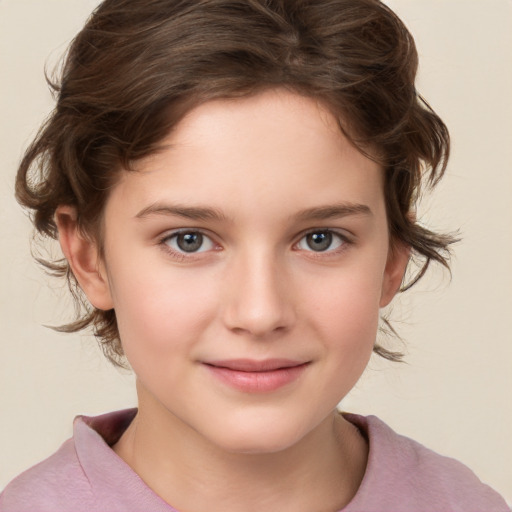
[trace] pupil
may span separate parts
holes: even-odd
[[[193,252],[199,250],[202,244],[203,236],[199,233],[184,233],[177,236],[177,244],[182,251],[189,252]]]
[[[307,236],[307,242],[309,247],[313,250],[319,252],[327,250],[330,246],[332,242],[332,233],[326,232],[322,232],[318,233],[312,233]]]

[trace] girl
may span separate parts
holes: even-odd
[[[17,177],[17,199],[32,211],[38,232],[59,239],[66,261],[46,263],[56,272],[66,276],[82,310],[77,320],[61,329],[71,332],[92,326],[107,357],[117,365],[129,364],[137,376],[138,409],[75,420],[74,435],[56,454],[14,480],[1,495],[0,510],[221,510],[388,511],[409,510],[507,510],[504,501],[460,464],[395,433],[377,418],[337,413],[336,406],[360,378],[372,351],[393,360],[401,355],[375,344],[379,314],[399,290],[415,284],[431,260],[447,265],[447,249],[453,238],[427,230],[415,222],[414,205],[422,180],[435,185],[444,172],[449,146],[447,128],[415,91],[416,54],[410,33],[389,9],[374,0],[285,1],[237,0],[107,0],[97,9],[71,47],[59,85],[57,109],[24,155]],[[402,281],[410,255],[425,258],[417,276]]]

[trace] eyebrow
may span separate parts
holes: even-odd
[[[170,205],[158,203],[155,203],[139,211],[134,217],[142,219],[152,215],[175,216],[193,220],[213,220],[222,221],[226,220],[226,216],[218,209],[209,207],[193,207],[176,204],[177,205]]]
[[[176,204],[172,205],[155,203],[139,211],[134,217],[142,219],[152,215],[175,216],[198,221],[208,220],[223,221],[228,219],[219,209],[208,207],[194,207]],[[367,205],[361,204],[343,203],[310,208],[303,210],[291,217],[300,221],[317,220],[324,220],[355,215],[372,215],[372,211]]]
[[[324,220],[338,218],[355,215],[373,215],[371,210],[367,205],[361,204],[343,203],[341,204],[336,204],[310,208],[299,212],[294,217],[299,220],[303,221],[312,220]]]

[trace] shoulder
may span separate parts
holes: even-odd
[[[133,419],[137,411],[134,408],[93,417],[80,416],[74,419],[73,438],[65,442],[55,454],[20,475],[11,482],[0,496],[0,512],[121,512],[147,510],[154,512],[171,512],[174,510],[151,490],[125,462],[115,454],[111,447],[116,442]]]
[[[346,415],[347,419],[356,425],[367,436],[369,444],[369,457],[366,473],[356,499],[362,498],[370,500],[378,497],[378,512],[397,512],[404,511],[427,512],[509,512],[509,508],[501,496],[488,486],[480,481],[470,469],[455,459],[438,454],[412,439],[398,434],[378,418],[371,416],[366,418],[354,415]]]
[[[8,485],[0,496],[0,512],[23,512],[28,511],[47,512],[89,512],[106,509],[113,512],[114,507],[105,508],[106,503],[110,506],[118,498],[118,494],[125,494],[126,489],[121,489],[116,494],[116,486],[110,482],[118,477],[125,477],[129,470],[115,454],[109,446],[118,438],[135,415],[136,410],[124,410],[93,417],[78,416],[73,423],[73,438],[68,440],[50,457],[21,474]],[[123,483],[127,478],[119,478]]]
[[[94,502],[92,491],[77,457],[73,438],[63,444],[57,452],[45,460],[29,469],[13,480],[4,490],[0,496],[0,512],[20,512],[37,510],[39,512],[69,510],[71,506],[77,512],[90,509]]]

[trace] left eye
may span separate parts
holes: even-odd
[[[214,243],[210,238],[200,232],[194,231],[185,231],[176,233],[168,237],[164,241],[164,243],[174,250],[183,253],[196,253],[211,250],[214,248]]]
[[[325,252],[337,249],[347,242],[341,235],[334,232],[326,230],[321,231],[315,231],[307,234],[298,242],[297,247],[302,250],[318,252]]]

